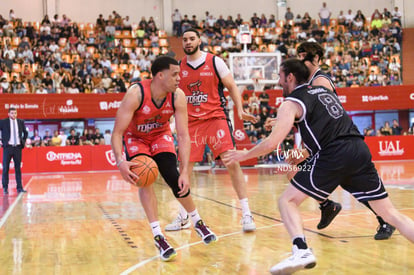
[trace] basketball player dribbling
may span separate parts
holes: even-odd
[[[151,68],[153,79],[144,81],[131,85],[124,97],[117,113],[111,142],[117,165],[124,180],[133,184],[137,177],[130,169],[134,162],[128,161],[136,156],[142,154],[152,157],[158,165],[159,172],[170,187],[174,195],[180,203],[188,212],[194,228],[206,245],[217,240],[216,235],[206,226],[198,213],[190,194],[189,166],[190,142],[188,131],[188,124],[187,107],[183,91],[178,88],[180,66],[176,60],[167,56],[163,56],[156,59]],[[156,246],[159,250],[161,259],[165,261],[171,260],[176,256],[176,252],[167,241],[162,232],[158,218],[157,199],[152,185],[139,188],[139,197],[151,227]],[[176,155],[169,120],[173,114],[175,115],[180,161],[180,175],[176,167]],[[122,158],[123,146],[127,161]]]
[[[180,64],[181,69],[180,74],[181,78],[179,86],[184,91],[187,101],[189,123],[188,123],[191,141],[191,152],[189,170],[190,174],[195,163],[201,161],[206,144],[209,146],[215,158],[222,157],[230,150],[234,149],[235,145],[232,136],[232,126],[225,108],[226,99],[223,92],[224,88],[227,88],[236,108],[239,118],[242,119],[257,122],[255,117],[243,111],[241,96],[230,71],[222,59],[209,53],[203,52],[200,49],[201,40],[198,31],[194,29],[188,29],[183,34],[183,47],[186,55],[182,60]],[[239,199],[242,210],[242,216],[241,223],[245,232],[254,231],[256,228],[249,206],[247,194],[247,186],[239,163],[234,163],[226,166],[231,178],[232,183]],[[190,226],[187,213],[181,206],[179,216],[170,224],[165,227],[167,231],[181,230]]]

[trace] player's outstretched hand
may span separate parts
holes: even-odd
[[[247,113],[243,111],[241,114],[240,119],[251,122],[254,124],[258,122],[258,117],[255,116],[251,114]]]
[[[264,124],[264,126],[266,130],[267,131],[271,131],[273,126],[275,125],[276,121],[277,118],[272,118],[268,117],[267,119],[266,117],[266,120]]]
[[[225,165],[229,165],[235,163],[235,162],[239,162],[242,160],[244,160],[244,157],[247,152],[246,150],[230,150],[221,156],[221,158]]]
[[[135,182],[139,180],[139,176],[132,172],[130,168],[135,165],[136,165],[136,163],[124,160],[124,161],[121,162],[118,167],[123,178],[123,179],[131,184],[136,185]]]
[[[178,193],[180,197],[188,193],[188,192],[190,188],[190,181],[188,176],[183,174],[181,174],[178,180],[178,183],[180,191]]]

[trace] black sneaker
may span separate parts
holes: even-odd
[[[175,258],[177,254],[173,247],[170,246],[170,245],[162,235],[158,235],[154,237],[155,242],[155,246],[159,249],[160,253],[160,256],[163,261],[170,261]]]
[[[320,206],[321,214],[321,218],[319,223],[317,226],[318,229],[322,229],[327,227],[341,210],[342,209],[341,204],[331,201],[329,201],[327,205],[324,207]]]
[[[390,238],[395,230],[395,227],[387,223],[382,224],[384,225],[379,225],[377,229],[377,233],[374,237],[375,240],[385,240]]]
[[[206,226],[202,220],[199,220],[194,227],[197,233],[202,239],[205,244],[210,244],[211,242],[215,242],[217,239],[216,235]]]

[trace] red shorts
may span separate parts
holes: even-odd
[[[169,132],[159,135],[158,133],[157,136],[150,140],[145,140],[140,138],[129,136],[125,136],[124,139],[125,143],[124,143],[127,159],[129,160],[133,157],[139,154],[145,154],[151,156],[157,155],[157,154],[165,152],[169,152],[175,154],[176,154],[174,140],[171,134]]]
[[[189,122],[189,131],[191,142],[191,147],[190,162],[198,162],[203,160],[203,155],[205,150],[205,146],[208,145],[214,156],[215,159],[221,154],[227,151],[235,148],[235,144],[232,135],[232,130],[231,123],[225,119],[211,119],[209,120],[200,120]]]

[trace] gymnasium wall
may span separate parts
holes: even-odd
[[[114,9],[123,16],[129,15],[132,22],[138,22],[143,15],[147,18],[152,15],[158,25],[167,30],[171,28],[170,18],[173,9],[178,8],[183,15],[188,14],[190,18],[194,13],[199,20],[205,18],[205,11],[208,11],[216,17],[220,15],[226,16],[231,14],[234,18],[239,12],[244,20],[249,20],[254,11],[260,16],[263,12],[267,17],[271,14],[275,14],[277,18],[283,19],[285,11],[285,7],[277,7],[277,0],[229,0],[225,1],[219,0],[194,0],[190,1],[186,0],[121,0],[117,1],[109,0],[15,0],[3,0],[0,6],[0,14],[7,18],[10,9],[14,9],[17,16],[27,21],[40,21],[47,12],[51,18],[56,12],[60,15],[67,14],[68,17],[77,22],[95,22],[98,14],[102,13],[106,19]],[[345,13],[349,8],[355,11],[359,8],[366,16],[370,17],[376,7],[381,11],[385,7],[392,11],[395,4],[403,14],[403,21],[404,27],[414,27],[414,1],[410,0],[366,0],[362,1],[358,0],[336,1],[332,0],[286,0],[287,4],[295,15],[309,12],[312,18],[318,18],[318,12],[324,1],[327,3],[327,7],[331,10],[333,18],[337,16],[342,9]],[[163,11],[164,6],[167,9]]]

